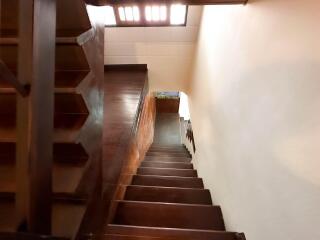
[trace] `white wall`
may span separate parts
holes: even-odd
[[[320,0],[251,0],[247,6],[215,6],[205,7],[194,70],[189,92],[191,115],[197,148],[197,158],[196,163],[200,176],[204,178],[206,186],[212,190],[215,203],[221,204],[228,230],[245,231],[248,240],[320,240],[320,25]]]
[[[149,71],[150,89],[156,91],[167,90],[185,90],[190,74],[195,45],[197,39],[200,20],[201,19],[202,7],[195,7],[189,7],[187,27],[148,27],[142,28],[138,27],[124,28],[106,28],[105,41],[105,64],[148,64]]]

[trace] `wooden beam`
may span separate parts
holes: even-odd
[[[126,4],[131,4],[136,3],[136,4],[140,3],[165,4],[176,3],[180,3],[188,5],[216,5],[241,4],[245,4],[249,1],[247,0],[177,0],[179,1],[173,0],[86,0],[84,1],[88,4],[97,5],[103,6],[101,5]]]
[[[20,31],[19,52],[19,81],[23,84],[31,83],[31,90],[29,98],[18,97],[17,106],[17,199],[17,219],[18,229],[34,233],[43,234],[51,234],[51,228],[52,183],[52,161],[54,102],[54,81],[55,59],[56,21],[56,0],[25,0],[20,2],[20,18],[19,27]]]

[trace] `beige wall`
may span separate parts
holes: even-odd
[[[197,39],[200,20],[201,19],[202,7],[189,7],[187,27],[149,27],[143,28],[139,27],[123,28],[106,28],[105,41],[105,64],[148,64],[150,85],[151,90],[185,90],[187,81],[186,80],[190,75],[190,71],[194,52],[195,44]]]
[[[215,203],[221,204],[228,230],[245,231],[248,240],[320,240],[320,234],[320,25],[320,0],[252,0],[247,6],[213,6],[205,8],[196,58],[194,72],[189,92],[192,120],[197,147],[196,162],[200,175],[205,179],[206,186],[212,190]]]

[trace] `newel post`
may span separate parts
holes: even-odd
[[[41,234],[51,234],[52,190],[53,135],[54,103],[54,82],[55,60],[56,18],[56,0],[24,0],[19,2],[19,44],[18,79],[21,84],[26,85],[30,85],[30,94],[25,97],[17,94],[17,129],[16,168],[17,190],[16,198],[17,220],[17,226],[18,230]]]

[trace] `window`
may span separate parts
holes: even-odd
[[[106,11],[106,26],[123,26],[127,27],[134,26],[185,26],[187,18],[187,6],[182,4],[160,4],[126,5],[122,5],[118,4],[120,5],[109,6]]]

